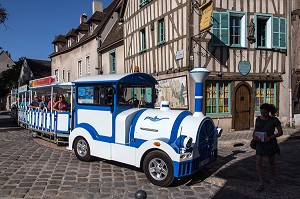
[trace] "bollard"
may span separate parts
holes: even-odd
[[[147,193],[143,190],[138,190],[135,194],[135,199],[146,199],[147,195]]]

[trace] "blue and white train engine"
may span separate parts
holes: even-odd
[[[205,117],[202,113],[202,82],[207,76],[209,72],[203,68],[197,68],[191,71],[191,75],[196,81],[195,113],[185,110],[170,110],[168,101],[163,101],[160,109],[154,109],[155,95],[155,85],[158,82],[151,76],[144,73],[137,73],[118,75],[106,75],[82,78],[75,81],[76,93],[74,128],[70,134],[68,150],[74,149],[76,156],[83,161],[89,161],[92,156],[94,156],[127,164],[143,169],[146,176],[152,183],[161,186],[169,186],[175,179],[190,175],[216,160],[217,156],[217,139],[220,135],[220,129],[217,129],[211,118]],[[109,100],[103,100],[109,96]]]

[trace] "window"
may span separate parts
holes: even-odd
[[[86,73],[87,76],[90,75],[90,71],[91,73],[90,68],[90,58],[88,55],[86,58],[86,71],[87,75]]]
[[[116,72],[116,55],[115,50],[111,50],[113,51],[110,51],[109,55],[110,63],[110,72],[111,74],[115,74]]]
[[[164,43],[165,43],[165,30],[164,23],[164,19],[160,19],[158,22],[158,45],[160,45]]]
[[[273,104],[276,106],[276,83],[266,82],[256,82],[255,85],[255,106],[255,112],[259,113],[260,109],[260,105],[264,103],[268,103]]]
[[[206,113],[209,114],[226,114],[230,113],[230,83],[226,82],[207,82],[206,85]]]
[[[55,52],[58,52],[59,48],[58,50],[58,44],[56,42],[55,47]]]
[[[81,77],[82,75],[82,62],[80,59],[78,62],[78,76]]]
[[[153,107],[154,105],[153,98],[154,88],[153,86],[139,85],[133,85],[135,86],[129,85],[119,85],[117,96],[119,106],[145,107]]]
[[[62,72],[62,79],[65,80],[65,69],[63,69]]]
[[[77,95],[78,104],[96,105],[105,106],[109,106],[113,105],[113,101],[114,97],[113,96],[115,92],[114,93],[114,88],[110,85],[93,85],[89,86],[78,86],[78,90]]]
[[[272,15],[268,14],[255,14],[254,19],[255,17],[255,23],[256,43],[256,47],[259,48],[272,48]]]
[[[140,8],[141,8],[148,4],[151,0],[140,0]]]
[[[70,82],[70,73],[72,72],[68,71],[67,74],[67,82]]]
[[[236,12],[230,11],[228,12],[214,12],[213,15],[213,20],[212,33],[213,31],[212,42],[213,46],[225,46],[225,45],[233,47],[246,47],[247,43],[246,36],[246,17],[247,19],[246,13],[242,12]]]
[[[56,82],[59,82],[59,73],[58,69],[55,69],[54,73],[56,80]]]
[[[142,29],[140,32],[140,51],[142,52],[146,51],[146,40],[145,29]]]
[[[94,24],[92,24],[94,23],[90,24],[90,34],[92,34],[94,30]]]
[[[70,38],[72,37],[68,38],[68,43],[67,44],[69,48],[72,44],[72,38]]]

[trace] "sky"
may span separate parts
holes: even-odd
[[[49,60],[49,55],[55,50],[52,43],[56,36],[60,34],[66,35],[70,29],[79,27],[81,13],[86,13],[89,19],[92,13],[92,4],[93,0],[0,0],[0,5],[6,9],[8,14],[8,18],[4,25],[0,23],[0,53],[3,50],[8,51],[11,55],[13,61],[17,61],[22,57],[34,59]],[[103,4],[103,9],[107,7],[113,0],[100,0]]]

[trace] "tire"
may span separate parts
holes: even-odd
[[[74,149],[76,157],[80,160],[83,161],[87,162],[91,160],[90,149],[88,142],[82,137],[77,137],[75,140],[74,145]]]
[[[173,166],[172,161],[168,155],[162,151],[156,150],[157,151],[153,151],[146,155],[146,156],[143,163],[143,169],[146,176],[149,181],[154,184],[159,186],[166,187],[170,185],[171,185],[174,180],[174,174],[173,176],[174,171],[174,167]]]

